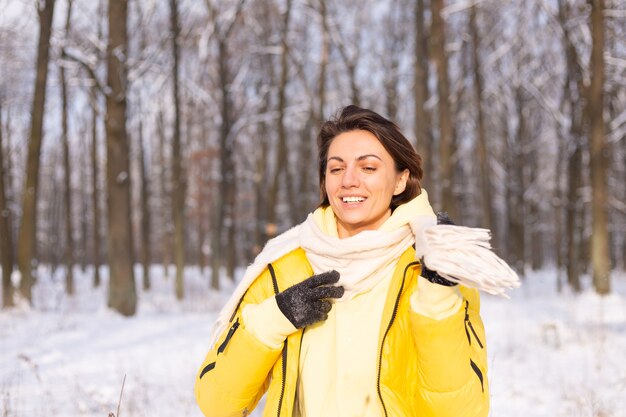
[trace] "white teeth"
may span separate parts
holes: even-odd
[[[343,197],[342,199],[344,203],[352,203],[361,202],[365,200],[365,198],[363,197]]]

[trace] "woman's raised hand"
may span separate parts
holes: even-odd
[[[338,282],[340,277],[338,272],[333,270],[313,276],[283,291],[275,296],[277,304],[283,314],[296,328],[300,329],[320,321],[326,320],[331,309],[332,305],[328,298],[342,298],[345,289],[341,286],[337,286],[331,285]]]

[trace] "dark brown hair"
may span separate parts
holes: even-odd
[[[422,159],[405,136],[401,132],[397,125],[373,111],[361,108],[354,105],[349,105],[341,110],[338,114],[323,124],[318,135],[319,180],[321,201],[320,206],[326,207],[330,204],[325,188],[325,184],[328,152],[330,145],[335,137],[343,133],[356,130],[362,130],[370,132],[376,137],[391,156],[394,161],[397,172],[401,172],[408,168],[409,174],[405,190],[401,194],[393,196],[391,202],[391,208],[394,209],[398,206],[411,200],[421,193],[420,181],[423,175]]]

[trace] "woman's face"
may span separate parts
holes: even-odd
[[[332,140],[328,152],[325,180],[325,189],[331,206],[337,218],[339,238],[352,236],[364,230],[377,230],[391,214],[390,205],[392,197],[403,192],[409,175],[409,171],[397,172],[393,158],[374,135],[367,131],[355,130],[340,134]]]

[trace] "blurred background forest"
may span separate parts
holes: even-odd
[[[582,276],[591,276],[597,293],[611,292],[611,270],[626,268],[626,1],[622,0],[227,0],[0,0],[0,254],[2,261],[2,306],[11,306],[18,297],[30,300],[40,264],[64,268],[67,294],[74,292],[74,269],[92,270],[93,286],[108,285],[108,305],[128,316],[136,312],[138,286],[150,290],[150,264],[167,265],[177,297],[184,300],[185,266],[200,266],[206,277],[206,285],[218,289],[221,279],[233,279],[237,268],[246,266],[269,238],[304,220],[319,202],[315,135],[321,123],[350,102],[374,110],[397,122],[425,159],[425,184],[435,209],[448,211],[458,224],[492,228],[494,247],[521,273],[554,264],[559,272],[558,285],[580,290]],[[143,264],[141,276],[134,276],[133,264]]]

